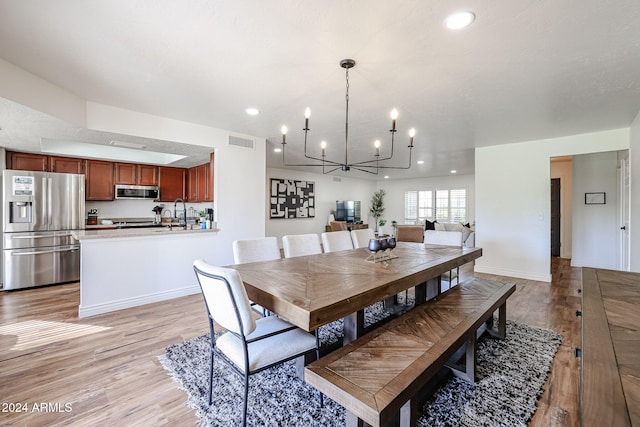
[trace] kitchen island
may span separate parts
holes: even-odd
[[[88,230],[78,230],[73,232],[73,236],[80,241],[81,247],[80,282],[80,303],[78,314],[80,318],[201,292],[191,265],[196,258],[203,258],[211,262],[226,256],[216,252],[221,251],[221,245],[217,244],[218,229],[201,230],[201,229],[186,230],[175,227],[171,229],[165,228],[147,228]]]

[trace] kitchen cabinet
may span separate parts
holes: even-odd
[[[158,186],[158,167],[151,165],[127,163],[115,163],[115,184],[142,185]]]
[[[39,171],[44,172],[48,171],[48,155],[16,152],[7,152],[6,159],[7,169],[20,170]]]
[[[84,173],[84,164],[83,159],[77,158],[50,156],[49,159],[49,172],[65,173],[82,174]]]
[[[162,166],[158,167],[159,177],[159,183],[160,197],[159,201],[172,202],[179,198],[184,199],[186,195],[185,193],[186,175],[187,170],[183,168],[167,167]]]
[[[6,160],[7,164],[7,169],[36,171],[49,172],[65,173],[84,174],[84,169],[83,159],[67,157],[51,156],[41,154],[14,152],[7,152]]]
[[[114,167],[113,162],[102,161],[98,160],[85,160],[86,188],[86,200],[101,201],[109,201],[114,200]]]
[[[188,169],[188,193],[187,197],[189,202],[213,202],[213,153],[212,153],[210,162]]]

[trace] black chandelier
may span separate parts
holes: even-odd
[[[390,160],[393,156],[394,144],[396,129],[396,121],[398,114],[397,110],[393,109],[391,113],[392,125],[390,130],[391,136],[391,149],[388,157],[381,157],[380,150],[380,140],[374,141],[375,152],[374,159],[349,163],[349,153],[348,149],[349,137],[349,70],[355,66],[356,62],[352,59],[345,59],[340,62],[340,66],[345,69],[346,77],[346,93],[345,138],[344,161],[340,162],[326,159],[325,149],[327,145],[325,141],[321,141],[321,159],[308,154],[307,149],[307,137],[309,130],[309,125],[310,109],[306,108],[305,112],[304,141],[304,157],[322,163],[302,164],[288,164],[285,159],[285,152],[287,127],[283,125],[281,129],[282,135],[282,150],[283,162],[285,166],[298,166],[321,167],[324,174],[330,173],[339,169],[343,171],[349,171],[353,169],[377,175],[380,169],[409,169],[411,166],[411,155],[413,147],[413,138],[416,131],[412,128],[409,132],[409,159],[407,167],[399,166],[390,166],[380,165],[381,161]]]

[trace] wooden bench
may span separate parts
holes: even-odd
[[[347,409],[346,421],[348,426],[368,424],[372,426],[381,426],[400,418],[400,425],[415,425],[417,417],[417,394],[458,350],[466,345],[465,369],[451,366],[455,374],[471,381],[475,380],[475,350],[478,331],[483,328],[486,321],[489,325],[488,330],[497,336],[504,337],[506,330],[506,300],[515,290],[515,284],[508,284],[477,278],[458,286],[425,303],[354,341],[305,367],[305,381]],[[498,331],[493,330],[493,314],[499,308]]]

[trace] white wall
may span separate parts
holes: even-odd
[[[476,245],[483,248],[483,256],[476,261],[475,270],[479,272],[550,282],[550,162],[551,157],[620,150],[629,148],[629,128],[577,135],[565,137],[477,148],[475,153],[476,213]]]
[[[93,208],[98,209],[99,220],[114,218],[146,218],[150,220],[155,219],[155,214],[152,210],[155,206],[164,205],[164,209],[170,210],[172,216],[174,213],[174,204],[171,202],[155,202],[151,200],[115,200],[113,201],[85,201],[85,207],[87,211]],[[209,202],[207,203],[187,203],[187,213],[192,206],[197,212],[214,207],[214,203]],[[183,207],[179,205],[179,211]],[[169,215],[167,212],[165,216]]]
[[[267,204],[265,208],[266,218],[266,235],[277,237],[281,244],[281,237],[288,234],[300,234],[315,233],[319,234],[325,231],[325,227],[330,213],[335,210],[337,200],[361,200],[361,217],[362,221],[369,224],[370,228],[374,228],[373,223],[369,221],[368,215],[371,197],[376,190],[376,181],[365,179],[339,177],[308,172],[304,172],[274,168],[268,168],[265,186],[265,200]],[[316,209],[314,218],[278,219],[270,219],[268,212],[269,185],[271,178],[310,181],[315,182],[315,197]],[[341,181],[334,181],[338,177]]]
[[[560,209],[561,213],[560,224],[560,238],[561,242],[560,253],[561,258],[572,259],[572,202],[573,194],[572,190],[573,186],[572,169],[572,159],[569,157],[551,161],[550,171],[552,180],[556,178],[560,179]]]
[[[606,152],[602,153],[574,156],[573,161],[573,176],[574,180],[573,193],[573,253],[571,265],[577,267],[584,266],[598,268],[616,269],[618,265],[617,258],[619,254],[618,203],[617,152]],[[585,205],[585,196],[586,192],[606,192],[606,203],[602,205]]]
[[[449,176],[414,179],[392,180],[377,181],[378,189],[384,189],[386,193],[385,200],[385,204],[386,208],[383,217],[389,222],[395,220],[399,224],[404,224],[404,196],[406,191],[413,190],[443,190],[464,188],[467,189],[468,200],[467,221],[473,223],[475,219],[475,179],[474,175],[457,175],[453,174]]]
[[[640,272],[640,111],[632,124],[630,131],[630,149],[629,153],[630,165],[630,191],[631,195],[630,202],[630,219],[629,223],[630,243],[630,270],[636,272]]]

